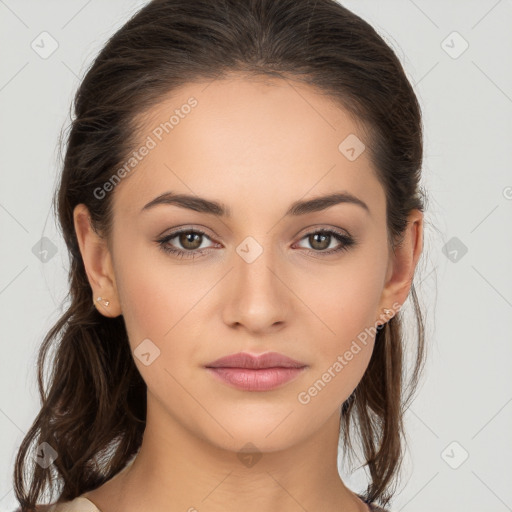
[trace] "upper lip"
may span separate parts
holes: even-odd
[[[215,368],[224,367],[257,369],[281,367],[290,368],[301,368],[307,366],[304,363],[297,361],[277,352],[269,352],[259,355],[254,355],[244,352],[242,352],[223,357],[207,364],[206,367]]]

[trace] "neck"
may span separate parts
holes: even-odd
[[[325,512],[365,512],[369,508],[350,490],[344,485],[339,475],[337,465],[337,455],[339,432],[339,414],[338,410],[325,424],[324,428],[300,444],[261,453],[253,444],[246,444],[243,450],[238,449],[226,450],[210,443],[164,413],[157,401],[148,392],[148,416],[142,444],[138,454],[128,468],[109,481],[116,484],[111,494],[116,494],[116,509],[126,511],[175,511],[243,512],[281,512],[305,510],[321,510]],[[91,498],[103,512],[110,512],[112,509]]]

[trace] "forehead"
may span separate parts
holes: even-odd
[[[328,96],[307,85],[281,79],[256,79],[233,76],[226,79],[207,82],[190,83],[175,90],[139,117],[136,148],[151,147],[116,188],[114,196],[115,208],[126,215],[140,211],[143,205],[158,195],[170,191],[192,194],[218,199],[226,203],[236,198],[242,203],[250,197],[257,201],[259,194],[266,203],[273,198],[286,205],[306,195],[313,196],[336,190],[346,190],[369,203],[382,203],[383,193],[377,180],[366,150],[361,150],[364,137],[357,122]],[[350,160],[344,152],[346,139],[362,145],[355,149],[363,152],[355,159]]]

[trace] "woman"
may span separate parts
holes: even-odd
[[[58,340],[51,377],[39,413],[18,452],[15,469],[15,491],[22,510],[127,512],[183,510],[198,511],[264,510],[381,511],[390,503],[402,458],[403,415],[423,366],[424,337],[422,315],[412,282],[423,244],[422,135],[420,106],[397,57],[370,25],[332,0],[152,0],[110,39],[80,84],[55,205],[70,256],[70,306],[44,340],[39,359],[39,381],[50,344]],[[416,364],[405,394],[401,307],[411,294],[417,323]],[[360,450],[369,479],[367,490],[358,494],[349,489],[340,478],[337,463],[339,436],[343,439],[343,463]],[[51,505],[35,507],[46,483],[62,489]],[[26,483],[26,467],[33,456],[37,462]]]

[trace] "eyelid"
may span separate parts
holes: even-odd
[[[218,238],[217,234],[211,235],[206,231],[212,231],[204,226],[195,224],[196,225],[189,225],[185,224],[185,225],[175,227],[170,229],[170,233],[166,234],[169,230],[165,230],[163,234],[159,235],[157,239],[167,238],[172,235],[172,239],[183,232],[197,232],[207,237],[211,240],[213,238]],[[353,238],[349,231],[345,229],[330,225],[325,226],[314,224],[301,229],[294,237],[294,239],[299,238],[299,242],[305,236],[324,231],[332,231],[342,236]]]
[[[302,235],[296,235],[297,241],[293,244],[294,246],[305,238],[317,234],[326,233],[338,242],[338,247],[325,250],[317,250],[300,247],[307,254],[314,257],[328,257],[332,255],[344,252],[353,247],[358,245],[358,241],[344,229],[332,226],[326,227],[318,227],[308,226],[305,230]],[[174,255],[178,259],[184,258],[192,259],[203,256],[205,253],[209,253],[215,246],[190,250],[180,249],[170,245],[170,241],[183,233],[188,233],[192,232],[207,238],[215,244],[211,236],[201,228],[184,225],[184,226],[174,228],[170,233],[161,237],[157,241],[160,249],[167,253]]]
[[[212,235],[208,233],[214,233],[212,230],[200,224],[185,224],[181,225],[166,229],[162,234],[158,235],[158,238],[163,238],[168,236],[172,234],[175,235],[180,232],[185,231],[196,231],[201,232],[209,237],[217,237],[216,233]]]
[[[306,227],[301,230],[297,233],[294,238],[298,237],[301,239],[305,236],[314,233],[326,231],[332,231],[337,233],[342,236],[353,237],[348,230],[336,226],[330,225],[313,224]]]
[[[183,233],[193,233],[198,234],[204,237],[209,239],[211,242],[216,243],[212,239],[212,237],[201,228],[193,227],[195,228],[184,226],[186,227],[180,227],[173,230],[168,234],[160,236],[158,241],[167,240],[167,244],[171,240],[177,237]],[[189,252],[197,252],[205,250],[210,249],[210,247],[207,248],[197,249],[194,251],[186,251]]]

